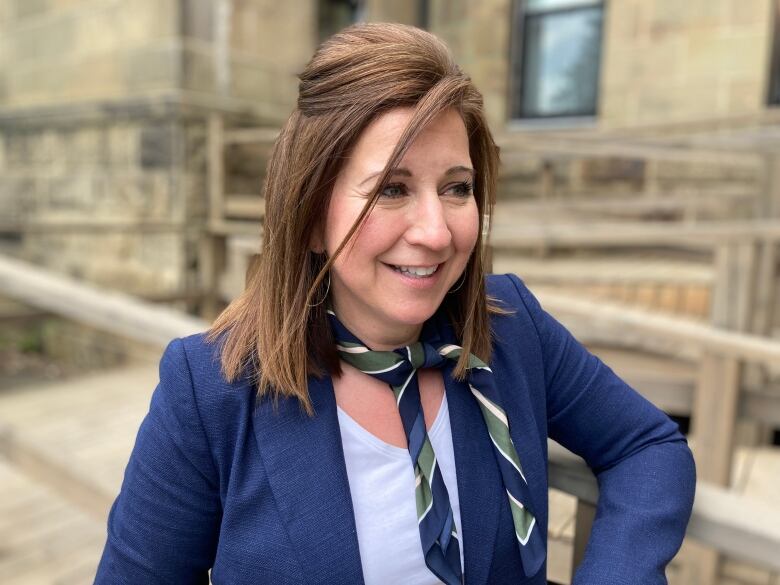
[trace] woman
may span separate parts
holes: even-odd
[[[499,154],[484,120],[481,97],[437,38],[407,25],[356,25],[331,38],[318,50],[302,74],[298,104],[274,146],[265,186],[266,214],[262,261],[244,293],[218,318],[209,335],[174,340],[162,358],[159,384],[129,463],[121,492],[110,514],[108,538],[97,583],[207,583],[209,568],[213,583],[545,583],[547,524],[547,436],[584,457],[599,478],[601,497],[589,545],[575,583],[665,583],[664,568],[680,545],[693,501],[693,458],[675,424],[623,383],[545,312],[516,276],[484,276],[483,220],[492,210]]]

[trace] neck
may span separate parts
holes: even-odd
[[[372,323],[360,324],[351,322],[348,315],[342,317],[337,308],[334,308],[336,314],[343,325],[369,348],[375,351],[391,351],[411,344],[418,341],[422,328],[422,324],[407,325],[403,324],[395,324],[391,326],[384,326],[380,323]]]
[[[344,325],[369,348],[376,351],[391,351],[400,347],[406,346],[418,341],[422,327],[422,325],[416,325],[405,327],[399,327],[388,330],[383,328],[371,327],[362,328],[349,323],[344,322]]]

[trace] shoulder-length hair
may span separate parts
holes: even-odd
[[[470,156],[475,169],[474,193],[479,211],[479,237],[464,273],[463,284],[445,298],[446,310],[464,350],[454,372],[456,377],[464,377],[469,352],[487,361],[491,352],[489,312],[502,312],[489,303],[484,286],[484,223],[493,211],[499,154],[484,117],[482,96],[452,58],[447,46],[432,34],[407,25],[371,23],[350,26],[323,43],[300,75],[298,103],[281,131],[270,156],[264,186],[266,211],[261,259],[244,292],[228,306],[211,327],[208,339],[220,341],[222,370],[227,380],[234,380],[248,371],[254,377],[259,395],[295,396],[310,415],[312,410],[307,388],[307,376],[340,375],[339,361],[322,300],[327,294],[328,270],[370,212],[392,172],[422,129],[443,111],[452,108],[460,112],[468,133]],[[330,258],[310,250],[311,235],[322,229],[335,179],[362,131],[378,116],[396,107],[414,107],[412,116],[367,203],[346,237]]]

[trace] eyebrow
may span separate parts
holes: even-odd
[[[450,168],[444,173],[444,177],[463,172],[469,173],[473,178],[475,174],[475,171],[469,167],[461,165],[457,165]],[[400,175],[406,177],[412,177],[413,173],[405,168],[400,167],[393,170],[390,175]],[[364,179],[359,186],[363,186],[370,180],[380,175],[382,171],[373,173]]]

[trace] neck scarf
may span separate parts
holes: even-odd
[[[360,371],[386,382],[393,391],[402,421],[415,474],[415,497],[422,548],[427,567],[447,585],[457,585],[463,582],[460,560],[460,539],[455,525],[446,487],[427,433],[420,399],[417,370],[421,368],[442,368],[448,360],[457,361],[462,353],[462,347],[448,343],[419,341],[392,351],[372,351],[343,325],[330,308],[328,313],[340,358]],[[525,575],[530,577],[538,572],[546,556],[546,547],[533,513],[528,507],[530,494],[519,458],[510,436],[508,419],[502,407],[490,368],[472,353],[468,362],[468,384],[479,405],[494,448],[511,512]]]

